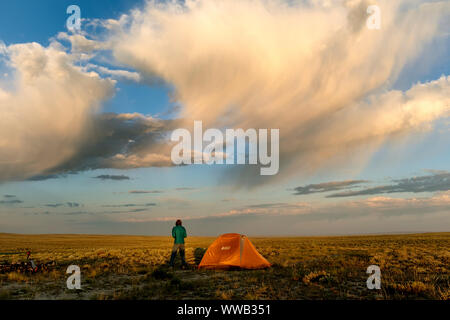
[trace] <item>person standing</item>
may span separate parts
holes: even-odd
[[[187,266],[187,264],[185,260],[185,242],[184,240],[187,236],[186,229],[182,226],[182,222],[181,220],[177,220],[175,225],[172,230],[172,236],[174,239],[174,243],[170,260],[170,266],[173,267],[174,265],[175,259],[178,251],[180,251],[181,261],[182,259],[182,265],[183,267]]]

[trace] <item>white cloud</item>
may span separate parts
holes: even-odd
[[[4,42],[0,40],[0,55],[6,55],[7,53],[7,48]]]
[[[280,128],[280,177],[291,177],[293,172],[310,173],[342,154],[345,159],[366,157],[383,141],[399,134],[429,128],[436,119],[447,117],[449,113],[450,79],[444,76],[438,80],[416,85],[404,92],[389,90],[389,86],[408,61],[417,56],[423,47],[438,34],[439,21],[445,19],[450,9],[448,1],[402,6],[406,1],[379,1],[383,17],[382,30],[368,30],[365,26],[366,13],[363,1],[301,1],[288,4],[280,0],[197,0],[182,4],[174,2],[162,3],[150,2],[142,9],[136,9],[116,20],[92,20],[91,24],[103,26],[110,33],[104,42],[88,39],[85,35],[60,33],[58,39],[70,41],[73,53],[69,54],[55,41],[47,49],[36,43],[6,46],[0,42],[0,53],[7,56],[16,76],[15,90],[0,89],[0,139],[1,153],[0,179],[24,178],[45,172],[69,162],[72,169],[101,168],[129,168],[170,165],[170,146],[164,136],[167,130],[182,126],[190,128],[193,120],[202,120],[205,127],[260,128]],[[183,109],[184,122],[165,122],[141,115],[93,116],[101,102],[112,95],[115,80],[101,78],[99,74],[123,80],[141,81],[141,75],[161,78],[175,88],[175,100]],[[98,50],[112,50],[118,64],[133,67],[137,72],[120,69],[116,70],[87,62],[83,68],[76,66],[75,59],[90,60]],[[260,175],[247,165],[242,172],[227,177],[239,178],[239,185],[252,184]],[[356,147],[367,146],[366,152],[355,155]]]
[[[77,53],[90,53],[94,51],[103,50],[109,49],[107,42],[103,42],[89,39],[85,36],[81,34],[68,34],[64,32],[60,32],[57,36],[57,39],[62,40],[66,40],[70,42],[72,47],[72,52]]]
[[[246,216],[275,217],[298,217],[299,221],[343,220],[350,220],[367,216],[371,216],[385,218],[401,216],[421,216],[450,210],[450,191],[438,193],[431,197],[411,198],[375,197],[365,199],[324,205],[308,202],[276,204],[272,206],[266,205],[247,206],[231,210],[221,213],[213,213],[209,215],[193,216],[179,215],[185,220],[197,220],[220,219],[233,218],[236,225],[239,225],[239,219]],[[159,217],[120,217],[118,221],[127,222],[136,222],[169,221],[177,220],[176,216],[163,216]]]
[[[14,90],[3,91],[0,97],[0,179],[24,179],[43,172],[60,164],[79,152],[80,143],[85,138],[89,129],[91,118],[103,101],[112,95],[114,88],[114,81],[107,79],[101,79],[95,71],[87,73],[75,66],[71,56],[65,52],[57,45],[53,44],[46,48],[37,43],[27,43],[8,46],[6,52],[8,56],[10,65],[15,74]]]
[[[118,154],[112,157],[105,160],[103,164],[104,166],[109,168],[124,169],[136,168],[147,167],[154,167],[171,166],[173,165],[170,157],[168,156],[156,153],[146,153],[144,154],[132,154],[128,155],[122,154]]]
[[[403,67],[420,53],[422,48],[438,34],[439,22],[447,17],[450,7],[448,2],[419,3],[403,6],[407,1],[378,1],[382,14],[382,29],[376,31],[365,28],[366,8],[363,1],[343,2],[311,1],[306,5],[300,1],[288,5],[283,1],[218,0],[210,1],[198,0],[182,4],[174,2],[162,3],[149,2],[143,10],[135,10],[115,23],[122,26],[109,40],[116,59],[147,75],[160,77],[175,87],[177,100],[184,106],[183,115],[186,120],[186,127],[190,127],[193,120],[202,120],[206,127],[263,128],[280,128],[280,176],[291,176],[293,170],[309,173],[325,164],[336,155],[353,156],[357,146],[370,146],[363,157],[376,149],[380,142],[397,134],[422,129],[437,119],[448,116],[449,81],[447,77],[428,83],[416,85],[407,92],[386,91]],[[244,172],[238,172],[239,184],[252,183],[255,173],[246,167]]]
[[[397,214],[410,214],[412,210],[413,212],[421,211],[425,212],[434,209],[450,209],[450,191],[438,193],[431,197],[395,198],[382,196],[372,197],[364,200],[348,202],[348,206],[363,209],[365,208],[376,209],[380,211],[397,212]]]
[[[97,70],[99,73],[116,78],[119,80],[126,80],[130,81],[139,82],[141,81],[141,77],[139,73],[135,72],[127,71],[128,70],[111,69],[101,66],[92,64],[88,64],[86,68]]]

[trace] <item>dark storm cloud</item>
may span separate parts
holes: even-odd
[[[24,202],[18,199],[14,199],[12,200],[2,200],[1,199],[0,204],[6,204],[4,205],[13,204],[19,204]]]
[[[392,180],[393,184],[363,189],[361,190],[349,191],[332,194],[327,196],[328,198],[347,197],[365,195],[375,195],[388,193],[406,193],[408,192],[413,193],[428,192],[445,191],[450,190],[450,172],[438,172],[431,175],[423,176],[394,180]]]
[[[157,190],[132,190],[128,192],[131,194],[160,194],[164,192],[165,191]]]
[[[130,168],[136,166],[146,165],[137,161],[125,161],[131,156],[135,156],[139,159],[140,156],[144,156],[149,152],[157,154],[166,153],[168,133],[177,128],[177,120],[162,120],[144,116],[140,114],[126,114],[104,113],[94,117],[91,129],[78,153],[71,159],[52,171],[62,172],[69,171],[80,171],[92,169],[113,168]],[[151,166],[172,166],[170,161],[152,161]],[[170,150],[168,154],[170,156]]]
[[[346,181],[338,181],[328,182],[316,184],[310,184],[305,186],[301,186],[294,188],[295,191],[294,195],[304,195],[316,193],[321,193],[340,190],[347,189],[351,187],[357,186],[368,181],[364,180],[348,180]]]
[[[129,204],[111,205],[103,205],[102,207],[114,208],[123,207],[143,207],[156,206],[156,203],[148,203],[144,204]]]
[[[130,211],[127,212],[131,213],[135,213],[144,212],[148,210],[146,209],[141,209],[143,208],[139,209],[134,209]]]
[[[78,211],[76,212],[71,212],[65,213],[63,214],[67,216],[80,215],[92,215],[94,214],[86,211]]]
[[[67,203],[63,203],[47,204],[44,206],[54,208],[63,207],[76,208],[81,206],[81,204],[74,202],[65,202]]]
[[[138,209],[123,210],[109,211],[103,212],[101,213],[110,214],[114,214],[131,213],[135,213],[144,212],[148,211],[148,209],[142,208],[136,208]]]
[[[25,216],[33,215],[37,216],[38,215],[48,215],[52,214],[51,212],[47,211],[43,212],[39,212],[29,213],[24,213]]]
[[[253,209],[262,208],[260,209],[267,208],[286,208],[296,206],[296,205],[285,203],[268,203],[266,204],[249,205],[244,207],[247,208],[255,208]]]
[[[79,203],[73,202],[68,202],[66,203],[68,207],[79,207],[80,205]]]
[[[54,208],[60,207],[65,205],[61,203],[56,203],[58,204],[47,204],[44,206]]]
[[[27,179],[29,181],[43,181],[53,179],[57,179],[62,177],[66,177],[68,175],[62,174],[43,174],[41,175],[37,175]]]
[[[172,166],[170,159],[170,146],[167,141],[169,133],[180,126],[178,120],[165,120],[148,117],[137,113],[129,114],[103,113],[94,116],[89,127],[81,141],[77,152],[67,161],[27,179],[27,181],[41,181],[60,178],[83,171],[99,169],[123,169],[141,167],[151,167]],[[155,155],[149,159],[148,154]]]
[[[109,180],[130,180],[130,177],[123,175],[100,175],[93,178],[96,178],[94,179]]]

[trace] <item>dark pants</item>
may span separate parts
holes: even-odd
[[[173,266],[174,266],[174,264],[178,249],[180,252],[181,259],[182,261],[182,265],[186,265],[185,256],[185,248],[184,244],[174,244],[170,260],[170,265]]]

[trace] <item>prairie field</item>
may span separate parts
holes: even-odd
[[[449,284],[450,248],[450,233],[432,233],[426,234],[318,237],[248,237],[257,249],[274,266],[264,270],[232,270],[226,271],[200,270],[196,268],[204,251],[215,239],[211,237],[190,237],[186,239],[186,258],[190,268],[181,269],[179,259],[174,270],[167,265],[173,241],[170,237],[136,236],[71,235],[30,235],[0,234],[0,264],[4,265],[26,261],[26,252],[31,251],[31,257],[36,264],[54,261],[54,267],[35,273],[14,271],[10,272],[0,272],[0,299],[251,299],[429,299],[449,300],[450,296]],[[81,290],[68,290],[66,284],[67,277],[66,270],[69,265],[78,265],[81,270]],[[368,265],[378,265],[381,270],[381,289],[368,290],[366,281],[369,276],[366,272]]]

